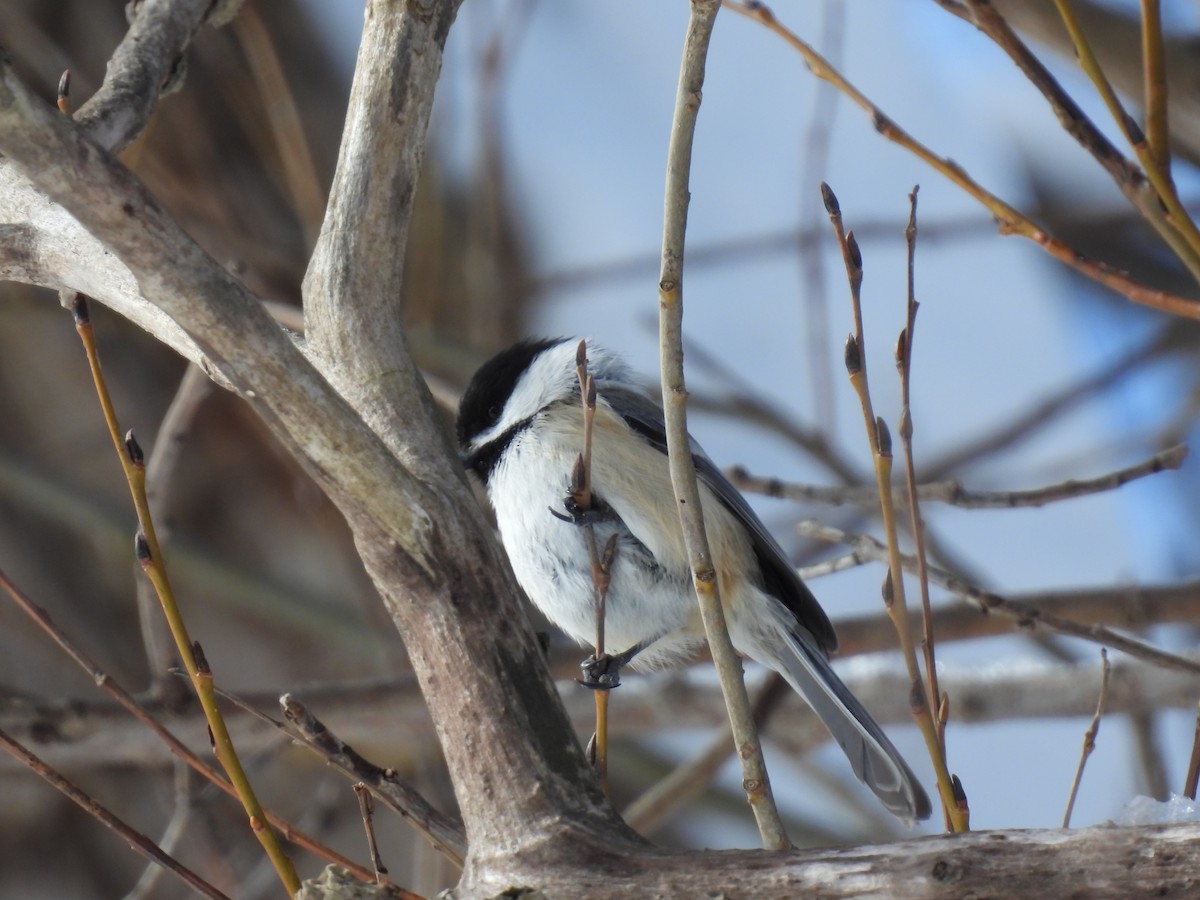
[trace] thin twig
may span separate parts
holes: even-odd
[[[720,0],[692,0],[668,149],[664,207],[664,227],[659,294],[660,367],[671,480],[677,501],[694,584],[709,645],[730,716],[735,744],[742,767],[742,781],[765,847],[783,850],[791,845],[775,805],[742,674],[740,660],[728,634],[717,578],[704,527],[702,509],[687,427],[682,338],[683,268],[692,148],[709,41]]]
[[[1160,4],[1159,0],[1141,0],[1142,22],[1142,49],[1145,112],[1146,118],[1145,136],[1153,166],[1166,178],[1170,178],[1170,156],[1167,99],[1166,56],[1164,46]]]
[[[1168,181],[1147,170],[1140,170],[1114,147],[1008,24],[1004,17],[988,2],[981,0],[965,0],[975,26],[994,41],[1010,58],[1030,82],[1041,92],[1067,133],[1096,160],[1126,197],[1196,279],[1200,281],[1200,235],[1185,213],[1179,214],[1178,199]],[[1148,190],[1147,175],[1154,189]],[[1129,119],[1118,122],[1124,128]],[[1135,149],[1143,142],[1134,141]]]
[[[863,272],[862,257],[853,233],[845,231],[839,203],[831,188],[822,182],[821,193],[845,265],[855,329],[847,339],[845,347],[845,366],[851,384],[858,396],[873,462],[881,516],[887,537],[886,552],[888,569],[883,586],[884,602],[895,629],[909,679],[909,700],[913,717],[921,732],[934,768],[939,794],[953,831],[959,832],[969,830],[969,814],[959,781],[948,771],[934,716],[940,708],[930,703],[915,651],[911,622],[908,615],[898,531],[898,521],[892,495],[892,442],[885,421],[874,413],[867,373],[865,339],[861,303]]]
[[[1131,482],[1163,471],[1179,469],[1188,454],[1187,444],[1178,444],[1135,464],[1089,479],[1070,479],[1054,484],[1031,489],[996,491],[966,488],[958,479],[925,483],[917,487],[916,496],[920,502],[939,502],[966,509],[1010,509],[1036,507],[1117,489]],[[875,491],[863,486],[841,487],[817,486],[783,481],[779,479],[753,475],[738,466],[725,472],[740,490],[782,499],[838,505],[867,505],[877,498]],[[897,500],[902,501],[903,495],[897,495]]]
[[[1193,743],[1183,790],[1184,795],[1193,800],[1196,799],[1198,781],[1200,781],[1200,704],[1197,705],[1196,720],[1194,732]]]
[[[1200,582],[1191,581],[1161,586],[1104,586],[1099,588],[1025,593],[1011,597],[1010,601],[1052,616],[1066,618],[1081,626],[1108,625],[1135,631],[1150,625],[1200,621]],[[982,615],[978,601],[968,604],[940,604],[934,610],[939,643],[963,641],[1012,633],[1011,617]],[[878,652],[894,645],[894,634],[886,616],[871,613],[840,619],[836,623],[839,640],[839,657]],[[871,550],[855,541],[850,556],[862,563],[878,561]]]
[[[299,737],[305,745],[357,782],[364,783],[380,800],[428,838],[434,846],[458,866],[462,867],[466,854],[466,840],[462,825],[439,812],[415,791],[400,781],[395,770],[378,767],[361,756],[326,727],[304,704],[291,694],[286,693],[279,698],[280,707],[295,730],[287,732]],[[283,730],[284,726],[256,710],[258,716]]]
[[[1200,674],[1200,662],[1162,649],[1099,624],[1084,624],[1038,608],[1029,603],[1003,597],[968,584],[951,573],[930,565],[929,574],[931,580],[949,591],[974,602],[982,613],[998,613],[1016,621],[1019,627],[1035,631],[1041,629],[1078,638],[1125,652],[1130,655],[1164,667]],[[796,527],[802,535],[836,543],[851,545],[859,552],[881,562],[889,559],[886,545],[869,535],[848,533],[819,523],[801,522]],[[916,560],[908,555],[900,554],[904,569],[915,570]]]
[[[119,835],[121,839],[133,849],[148,859],[166,868],[200,893],[216,900],[229,900],[228,896],[163,851],[150,839],[124,822],[114,814],[45,763],[0,729],[0,747],[21,762],[103,824]]]
[[[115,411],[101,368],[86,297],[76,292],[69,303],[78,333],[83,344],[104,417],[130,490],[139,525],[135,546],[137,560],[154,586],[177,648],[209,724],[215,754],[235,788],[246,813],[249,826],[275,868],[280,880],[293,895],[301,885],[294,866],[279,842],[241,764],[213,693],[212,673],[199,650],[199,643],[191,641],[171,586],[146,496],[144,456],[131,430],[122,438]]]
[[[368,847],[374,870],[377,884],[382,884],[386,881],[384,877],[388,871],[381,858],[376,838],[373,820],[374,807],[372,794],[366,784],[359,782],[352,785],[358,803],[365,830]]]
[[[915,255],[917,231],[916,221],[918,186],[914,186],[909,196],[910,212],[905,232],[907,256],[906,324],[896,344],[895,355],[901,390],[900,438],[904,457],[907,500],[910,516],[910,530],[913,536],[922,613],[922,647],[927,685],[927,704],[932,711],[942,760],[946,758],[945,728],[947,723],[945,714],[949,707],[948,699],[940,692],[936,662],[933,616],[930,601],[924,523],[920,513],[913,443],[913,428],[911,406],[911,366],[918,303],[915,296]],[[943,809],[947,830],[955,827],[948,810]]]
[[[588,372],[586,340],[581,340],[577,347],[576,368],[579,385],[583,420],[583,447],[571,474],[571,501],[576,510],[585,513],[593,509],[591,473],[593,430],[597,398],[596,379]],[[588,521],[583,527],[587,544],[594,592],[596,627],[593,660],[599,664],[606,658],[605,639],[606,606],[612,555],[615,551],[615,533],[608,543],[603,558],[597,546],[594,525]],[[588,743],[602,790],[608,793],[608,719],[609,685],[588,683],[594,692],[596,720],[593,742]]]
[[[1140,284],[1102,262],[1086,258],[1073,248],[1049,234],[1013,207],[981,186],[958,164],[937,154],[906,132],[796,34],[778,22],[773,13],[761,2],[746,3],[724,0],[729,8],[758,22],[779,36],[800,53],[814,75],[833,84],[857,105],[871,116],[873,125],[881,135],[903,147],[929,165],[987,208],[995,218],[1002,234],[1017,234],[1031,240],[1056,259],[1136,303],[1189,318],[1200,318],[1200,303]]]
[[[1154,24],[1144,17],[1143,30],[1147,102],[1162,104],[1158,108],[1147,106],[1147,131],[1145,135],[1125,109],[1102,69],[1074,13],[1070,0],[1056,0],[1057,8],[1074,46],[1077,59],[1103,99],[1113,119],[1134,151],[1145,177],[1154,189],[1162,208],[1154,207],[1148,212],[1135,202],[1144,217],[1176,251],[1184,262],[1200,253],[1200,234],[1178,195],[1171,173],[1169,149],[1166,144],[1166,99],[1165,74],[1162,70],[1162,45],[1161,22]],[[1007,49],[1011,30],[995,21],[999,16],[993,11],[988,13],[991,23],[985,30]],[[1011,52],[1019,55],[1028,54],[1018,43],[1013,43]],[[1163,234],[1167,226],[1175,230],[1177,235]],[[1052,91],[1047,96],[1054,105],[1056,94]],[[1161,80],[1152,90],[1151,83],[1156,77]],[[1157,31],[1157,42],[1150,34]],[[1189,266],[1194,276],[1197,269]],[[1157,65],[1151,58],[1157,56]]]
[[[1095,748],[1095,742],[1106,701],[1111,670],[1106,649],[1101,647],[1101,657],[1102,667],[1101,682],[1096,710],[1091,723],[1084,736],[1080,757],[1071,788],[1062,824],[1063,829],[1070,827],[1070,820],[1086,762]]]

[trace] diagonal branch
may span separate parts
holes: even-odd
[[[229,0],[217,4],[211,0],[144,0],[139,4],[128,4],[134,11],[129,30],[109,61],[104,84],[78,112],[76,118],[87,137],[114,153],[120,152],[143,131],[162,98],[180,85],[185,71],[184,52],[199,29],[207,22],[223,24],[231,19],[243,0]]]
[[[361,504],[425,570],[429,570],[429,518],[422,511],[425,493],[380,445],[344,401],[325,382],[249,290],[194,243],[129,171],[23,86],[7,63],[0,65],[0,150],[37,188],[58,203],[120,258],[132,275],[142,296],[176,322],[265,421],[318,475],[318,482],[337,499],[347,502],[354,487],[385,477],[403,497],[400,504],[380,502],[378,492],[362,491],[356,505]]]

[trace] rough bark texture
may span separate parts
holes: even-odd
[[[839,850],[786,853],[748,852],[699,852],[612,858],[601,868],[548,868],[535,873],[513,867],[509,881],[492,880],[493,892],[536,885],[547,897],[599,899],[635,896],[749,898],[886,898],[892,900],[962,900],[966,898],[1054,898],[1058,900],[1125,900],[1136,897],[1186,898],[1200,890],[1200,824],[1135,828],[1099,827],[1077,830],[980,832],[932,837],[901,843]]]

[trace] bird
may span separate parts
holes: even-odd
[[[455,425],[462,463],[481,480],[494,513],[500,537],[520,587],[551,622],[580,644],[592,644],[596,634],[596,593],[586,523],[592,527],[596,547],[611,547],[604,627],[604,645],[620,650],[612,658],[635,668],[656,669],[694,654],[706,641],[668,463],[662,408],[640,387],[620,355],[589,341],[585,343],[587,367],[595,383],[596,397],[591,448],[591,511],[575,509],[572,473],[584,444],[584,413],[577,367],[578,339],[530,337],[498,353],[477,370],[463,394]],[[896,817],[910,824],[930,816],[930,801],[918,780],[884,732],[835,672],[828,660],[838,641],[831,622],[778,543],[739,492],[689,435],[710,551],[732,643],[739,653],[780,674],[810,705],[848,758],[853,772]]]

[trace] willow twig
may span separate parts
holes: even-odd
[[[956,163],[938,155],[899,126],[808,44],[778,21],[773,12],[761,2],[746,3],[724,0],[729,8],[758,22],[783,39],[802,56],[811,72],[817,77],[832,83],[846,96],[871,116],[873,125],[882,136],[904,148],[929,165],[985,207],[994,217],[1002,234],[1017,234],[1031,240],[1056,259],[1136,303],[1189,318],[1200,318],[1200,302],[1142,285],[1102,262],[1086,258],[1073,248],[1048,233],[1012,206],[984,188]]]
[[[1160,0],[1141,0],[1142,24],[1142,53],[1146,125],[1145,134],[1153,167],[1169,179],[1170,167],[1169,130],[1168,124],[1166,62],[1160,4]]]
[[[845,265],[855,328],[846,340],[845,363],[847,374],[860,402],[868,441],[871,448],[882,519],[887,537],[886,551],[888,571],[883,588],[885,605],[894,625],[909,678],[909,698],[913,716],[925,740],[934,769],[940,796],[954,832],[968,830],[968,810],[958,782],[947,769],[934,717],[939,708],[930,703],[916,656],[911,622],[908,616],[898,532],[898,523],[892,496],[892,442],[886,423],[873,410],[866,365],[865,339],[861,308],[862,258],[853,233],[845,231],[838,201],[831,188],[822,182],[821,193]]]
[[[588,372],[586,340],[581,340],[577,346],[576,367],[582,405],[583,427],[583,447],[571,474],[570,501],[576,512],[585,514],[593,509],[591,474],[593,431],[597,397],[596,379]],[[597,545],[594,526],[590,521],[583,525],[587,545],[594,591],[596,634],[592,659],[584,663],[585,670],[593,662],[600,664],[606,659],[605,636],[606,607],[612,561],[616,545],[616,534],[611,537],[602,555]],[[612,683],[604,680],[596,683],[589,679],[585,682],[594,692],[596,719],[594,736],[589,748],[602,790],[608,792],[608,709],[610,688],[617,685],[618,670]]]
[[[1136,204],[1143,216],[1170,245],[1187,265],[1188,258],[1200,258],[1200,233],[1180,199],[1172,177],[1166,130],[1166,88],[1162,60],[1163,55],[1161,22],[1156,20],[1157,2],[1145,0],[1143,26],[1147,128],[1145,134],[1127,112],[1103,71],[1075,14],[1070,0],[1055,0],[1057,8],[1074,46],[1080,65],[1100,94],[1113,119],[1134,151],[1145,177],[1154,189],[1166,215],[1156,206],[1147,210]],[[989,34],[994,30],[1012,32],[993,21],[987,29]],[[1164,234],[1164,225],[1173,228],[1177,235]],[[1014,44],[1013,53],[1023,53],[1022,47]],[[993,10],[987,14],[990,20],[999,17]],[[1146,8],[1152,5],[1156,8],[1153,14]],[[1180,242],[1186,244],[1181,250],[1175,245]],[[1197,268],[1189,265],[1194,276]]]
[[[973,586],[951,573],[930,565],[929,570],[930,580],[953,593],[974,602],[982,613],[997,613],[1016,621],[1019,627],[1033,631],[1044,630],[1078,638],[1115,649],[1163,667],[1200,674],[1200,663],[1187,657],[1167,651],[1098,623],[1082,623],[1039,608],[1030,603],[1008,598]],[[860,553],[880,562],[887,562],[889,558],[887,546],[873,537],[863,534],[851,534],[820,523],[802,522],[796,526],[802,535],[832,542],[851,545]],[[901,554],[900,559],[906,569],[915,571],[916,561],[912,556]]]
[[[300,882],[291,861],[277,839],[244,771],[216,701],[211,672],[197,644],[191,640],[173,592],[150,512],[145,489],[144,455],[131,430],[122,438],[115,411],[101,368],[86,297],[76,292],[69,300],[77,331],[83,344],[104,417],[130,490],[139,525],[135,543],[136,558],[154,587],[169,625],[179,653],[210,727],[215,755],[228,775],[246,812],[251,830],[259,841],[285,887],[292,894],[299,890]]]
[[[1095,741],[1106,702],[1111,669],[1106,649],[1101,648],[1102,675],[1096,710],[1091,723],[1084,736],[1080,757],[1069,795],[1062,823],[1062,828],[1068,828],[1085,766],[1088,759],[1095,748]]]
[[[163,851],[150,839],[130,826],[5,733],[0,730],[0,747],[32,770],[96,819],[119,835],[122,840],[138,853],[170,871],[200,893],[215,900],[229,900],[228,896]]]
[[[900,438],[904,456],[907,500],[910,516],[910,528],[914,541],[922,616],[922,645],[927,683],[927,702],[933,713],[942,760],[946,758],[945,730],[947,722],[948,698],[941,693],[938,682],[932,612],[930,603],[924,523],[920,513],[913,445],[913,429],[911,407],[911,376],[912,354],[918,304],[915,295],[915,254],[917,231],[916,219],[918,186],[909,194],[910,212],[905,232],[907,253],[906,322],[894,349],[901,390]],[[954,829],[954,822],[948,811],[944,810],[947,829]]]
[[[965,509],[1011,509],[1036,507],[1118,489],[1131,482],[1160,472],[1179,469],[1189,452],[1187,444],[1178,444],[1137,463],[1088,479],[1072,479],[1031,489],[995,491],[967,488],[957,479],[930,482],[916,486],[916,497],[922,502],[939,502]],[[867,505],[877,498],[875,491],[865,486],[836,487],[801,484],[768,477],[755,476],[739,466],[725,472],[740,490],[777,498],[834,505]],[[896,492],[895,502],[903,502],[903,495]]]
[[[1067,133],[1097,161],[1143,218],[1171,249],[1196,280],[1200,280],[1200,240],[1192,241],[1180,231],[1190,226],[1185,213],[1182,222],[1169,222],[1163,206],[1174,193],[1173,189],[1164,190],[1161,180],[1154,190],[1147,190],[1147,171],[1142,171],[1119,152],[1088,117],[991,4],[982,0],[965,0],[975,26],[995,42],[1011,59],[1034,87],[1041,92]]]

